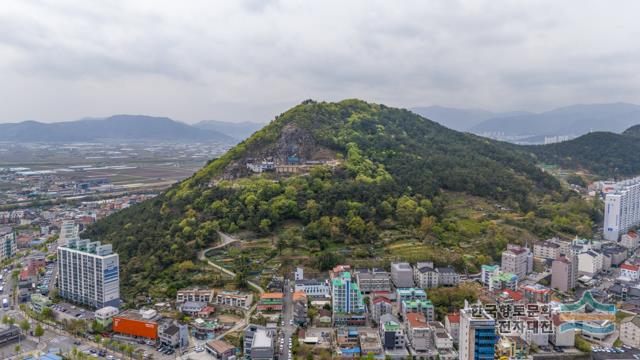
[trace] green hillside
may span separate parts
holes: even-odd
[[[518,147],[531,153],[536,161],[549,164],[555,164],[567,169],[583,170],[606,178],[610,177],[621,178],[634,176],[640,174],[640,143],[638,139],[638,127],[633,127],[620,134],[605,132],[595,132],[587,134],[572,140],[553,144]]]
[[[176,288],[194,283],[210,284],[217,279],[199,271],[195,253],[217,241],[216,230],[247,233],[263,246],[235,254],[238,259],[248,255],[255,263],[273,263],[277,266],[303,260],[307,266],[325,269],[348,256],[350,260],[385,261],[394,258],[454,263],[460,269],[477,270],[478,264],[496,257],[508,241],[522,242],[539,236],[589,234],[594,220],[598,218],[598,204],[587,204],[576,194],[564,190],[557,180],[539,170],[531,157],[506,145],[448,129],[408,111],[355,100],[346,100],[336,103],[306,101],[282,114],[261,130],[187,179],[154,199],[122,211],[98,222],[87,231],[85,236],[113,243],[122,260],[124,295],[128,298],[144,292],[171,296]],[[247,169],[246,163],[273,159],[276,163],[301,162],[296,174],[263,173],[255,175]]]

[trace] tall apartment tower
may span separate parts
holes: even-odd
[[[578,275],[578,261],[577,256],[561,254],[552,262],[551,287],[559,290],[565,292],[575,288]]]
[[[2,227],[0,230],[0,261],[6,260],[12,257],[16,254],[17,250],[17,246],[16,242],[15,233],[12,228],[8,227]]]
[[[70,240],[79,240],[79,228],[73,220],[64,220],[61,225],[60,230],[58,242],[58,246],[66,246]]]
[[[331,283],[332,287],[332,309],[334,313],[363,313],[365,310],[362,293],[356,283],[352,281],[351,273],[347,272],[342,272],[339,276],[333,278]]]
[[[621,234],[640,224],[640,177],[630,179],[615,183],[613,192],[606,194],[605,201],[604,225],[603,234],[605,239],[616,242]]]
[[[533,271],[533,254],[529,248],[512,244],[508,244],[506,249],[502,254],[501,268],[503,272],[508,272],[517,275],[519,279],[524,279],[527,275]]]
[[[69,301],[97,308],[108,306],[119,306],[120,302],[119,282],[119,255],[113,252],[110,244],[101,245],[101,243],[83,239],[83,240],[71,239],[67,245],[58,247],[58,281],[59,295]]]
[[[497,337],[495,329],[496,325],[495,319],[489,314],[478,303],[478,308],[474,309],[465,300],[465,307],[460,312],[459,341],[459,360],[494,360],[496,339]]]

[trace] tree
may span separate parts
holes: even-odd
[[[52,311],[50,307],[44,307],[42,310],[41,314],[43,319],[50,320],[54,319],[53,318],[53,309]]]
[[[38,344],[40,341],[40,337],[44,335],[44,328],[39,324],[38,323],[34,331],[34,337],[35,335],[38,339]]]
[[[396,207],[396,216],[399,221],[407,225],[411,225],[415,223],[416,217],[417,203],[412,199],[405,195],[398,199]]]
[[[28,320],[25,319],[21,321],[19,325],[20,327],[25,333],[29,331],[31,325],[30,324]]]
[[[248,271],[249,261],[248,257],[244,254],[240,254],[240,256],[236,260],[236,271],[235,282],[237,286],[243,288],[247,286],[248,280]]]
[[[94,340],[98,345],[99,348],[102,343],[102,336],[100,334],[96,334],[98,335],[95,335]]]
[[[21,351],[21,345],[16,345],[14,348],[15,352],[19,354]]]
[[[101,323],[96,320],[94,320],[91,324],[91,328],[93,332],[97,333],[101,333],[105,331],[104,327]]]

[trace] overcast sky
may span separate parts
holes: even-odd
[[[0,6],[0,123],[25,120],[56,121],[123,113],[161,115],[188,122],[207,119],[268,122],[276,114],[305,99],[332,100],[355,97],[399,107],[426,105],[484,108],[491,110],[543,110],[575,103],[608,102],[640,102],[640,1],[498,1],[494,0],[342,1],[174,1],[4,0]]]

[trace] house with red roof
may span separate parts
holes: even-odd
[[[636,281],[639,279],[640,271],[639,273],[640,268],[638,265],[634,265],[626,263],[624,263],[620,265],[620,278],[628,279],[631,281]]]
[[[458,344],[459,339],[460,319],[460,313],[453,313],[451,314],[447,314],[445,318],[445,328],[448,333],[452,336],[454,344]]]
[[[371,305],[372,319],[376,322],[378,322],[381,316],[385,314],[392,314],[393,310],[392,302],[388,298],[383,296],[379,296],[374,298]]]

